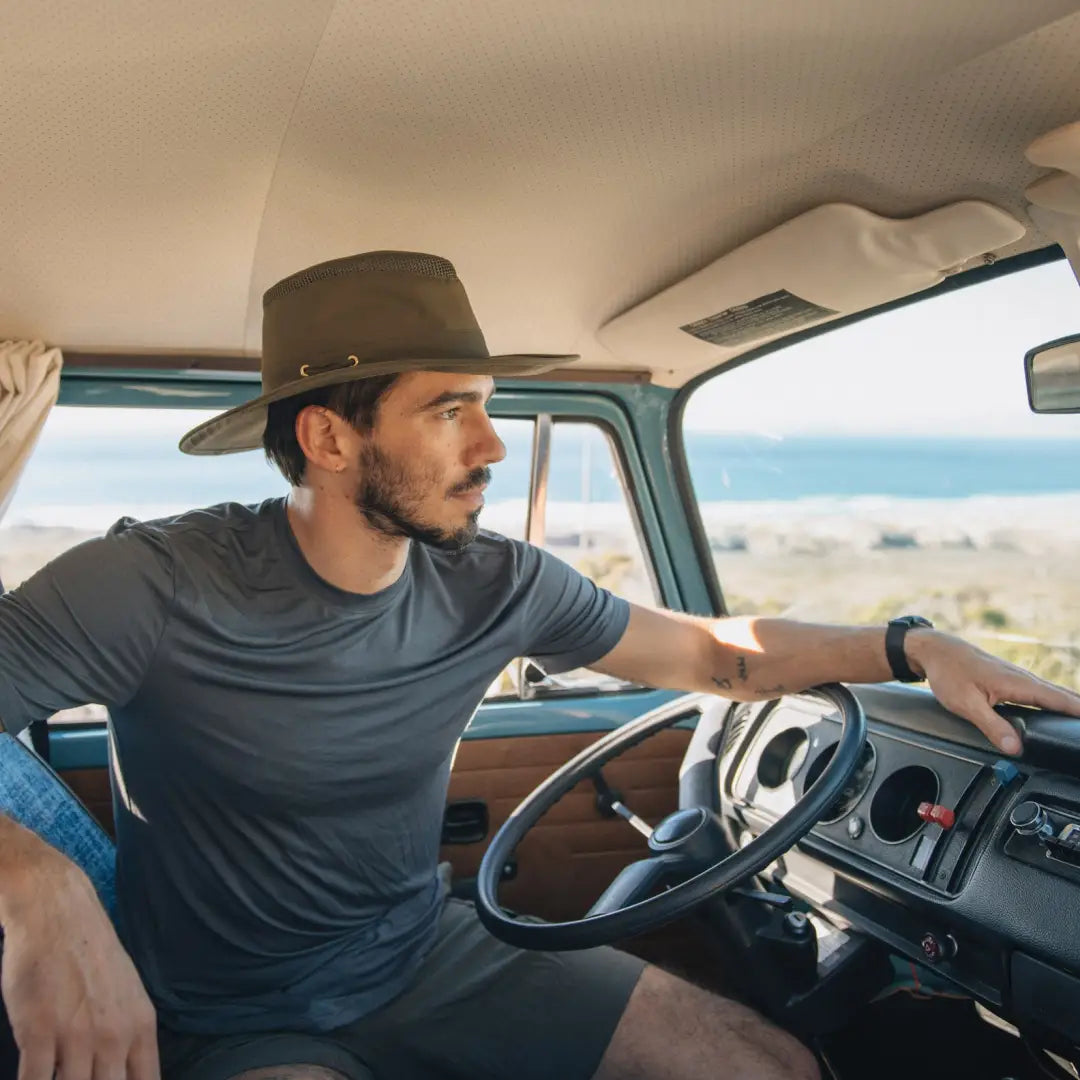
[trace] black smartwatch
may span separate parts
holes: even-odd
[[[890,620],[887,626],[885,640],[886,656],[894,677],[898,681],[908,683],[923,681],[923,676],[917,675],[908,664],[904,647],[904,641],[909,630],[913,628],[932,628],[932,623],[922,616],[907,615]]]

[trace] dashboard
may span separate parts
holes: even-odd
[[[770,869],[772,880],[812,907],[821,929],[868,936],[894,953],[931,967],[941,978],[1019,1025],[1080,1045],[1080,720],[1013,709],[1026,741],[1022,758],[1004,759],[976,729],[950,715],[923,688],[887,685],[851,687],[868,715],[868,736],[856,769],[844,789],[810,833]],[[735,705],[727,716],[716,746],[712,799],[734,843],[743,846],[789,810],[825,769],[841,733],[839,718],[829,706],[811,698],[789,697],[776,702]]]

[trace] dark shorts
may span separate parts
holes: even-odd
[[[323,1065],[355,1078],[362,1063],[380,1080],[429,1080],[441,1076],[488,1080],[494,1078],[588,1080],[594,1074],[643,969],[644,961],[610,948],[560,953],[526,952],[500,942],[481,925],[471,904],[451,898],[444,909],[439,937],[414,983],[390,1004],[345,1027],[319,1035],[288,1032],[213,1036],[180,1034],[161,1029],[159,1038],[164,1080],[225,1080],[249,1069],[290,1064]]]

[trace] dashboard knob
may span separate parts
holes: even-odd
[[[1046,809],[1036,802],[1028,800],[1017,804],[1010,813],[1009,820],[1016,833],[1022,836],[1033,836],[1042,839],[1048,838],[1054,834],[1053,826],[1049,821]]]
[[[917,816],[925,822],[937,824],[943,829],[947,830],[952,828],[955,823],[955,812],[947,807],[926,801],[919,804],[917,808]]]

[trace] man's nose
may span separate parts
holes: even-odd
[[[487,465],[494,464],[504,459],[506,455],[506,447],[496,432],[489,418],[485,418],[482,435],[478,440],[474,448],[474,457],[478,464]]]

